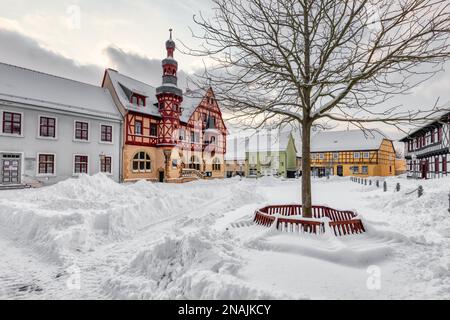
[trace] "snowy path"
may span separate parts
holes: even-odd
[[[118,186],[100,175],[64,183],[53,189],[49,198],[41,190],[28,190],[22,202],[13,201],[12,191],[0,193],[0,249],[3,254],[0,263],[0,297],[16,299],[94,299],[241,298],[245,299],[272,298],[335,298],[339,299],[450,298],[450,220],[445,215],[444,200],[447,195],[443,192],[450,179],[425,186],[426,193],[420,202],[402,193],[384,192],[373,187],[358,185],[345,179],[315,180],[313,184],[314,203],[325,204],[338,208],[355,209],[363,215],[368,232],[362,235],[338,238],[288,234],[270,231],[265,228],[252,225],[251,219],[254,209],[269,203],[294,203],[300,193],[298,181],[283,181],[274,179],[209,181],[179,185],[164,185],[145,183]],[[79,269],[80,288],[69,288],[66,284],[74,268]],[[367,285],[373,277],[374,266],[380,284],[374,288]],[[407,190],[414,188],[413,182],[399,179]]]
[[[0,262],[0,299],[31,299],[58,298],[58,293],[65,289],[65,282],[60,277],[61,273],[59,268],[46,263],[34,255],[29,249],[16,247],[17,244],[0,237],[0,251],[2,255]]]

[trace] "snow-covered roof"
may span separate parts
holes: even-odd
[[[40,107],[55,109],[67,112],[73,112],[117,120],[121,120],[122,118],[107,89],[101,87],[88,84],[16,66],[0,63],[0,100]]]
[[[346,130],[344,131],[322,131],[313,135],[311,139],[311,152],[347,151],[360,150],[378,150],[382,142],[386,137],[383,133],[373,130],[364,132],[361,130]]]
[[[156,93],[156,88],[138,80],[129,77],[120,73],[115,70],[111,69],[107,69],[106,71],[108,74],[114,87],[116,93],[123,107],[130,111],[134,111],[150,115],[159,117],[160,115],[157,106],[154,105],[157,104]],[[131,91],[147,97],[146,106],[139,106],[130,102],[129,98],[127,95],[126,89]]]
[[[115,70],[111,69],[106,70],[109,76],[121,103],[127,110],[134,111],[154,116],[161,117],[157,107],[156,88],[145,83],[122,74]],[[183,111],[180,120],[183,122],[187,122],[204,97],[199,90],[196,90],[183,94],[183,101],[181,105]],[[147,97],[146,106],[141,106],[131,103],[126,91],[127,90]]]
[[[434,124],[440,120],[446,115],[450,116],[450,103],[449,101],[446,105],[448,106],[445,109],[435,113],[434,119],[431,120],[426,123],[420,127],[413,130],[406,136],[398,140],[403,142],[407,140],[412,136],[424,128],[425,128]]]
[[[279,151],[283,151],[287,149],[288,144],[291,132],[283,132],[276,130],[272,131],[274,132],[269,132],[260,134],[256,134],[248,136],[248,143],[247,152],[258,152]]]

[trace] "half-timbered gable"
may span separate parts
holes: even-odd
[[[444,111],[439,114],[435,120],[422,127],[415,130],[401,140],[405,145],[405,156],[407,163],[407,171],[409,177],[418,178],[437,178],[449,175],[450,159],[450,111]]]

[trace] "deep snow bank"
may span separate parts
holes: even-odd
[[[107,281],[104,286],[112,297],[119,298],[134,299],[138,298],[143,299],[269,299],[294,298],[284,294],[262,290],[247,283],[239,278],[238,273],[244,259],[238,254],[232,238],[224,234],[203,230],[180,237],[174,238],[166,238],[158,244],[148,249],[141,251],[131,262],[129,266]]]
[[[255,200],[255,196],[245,183],[206,181],[201,181],[182,186],[178,185],[156,184],[144,181],[140,181],[134,184],[117,184],[102,173],[92,176],[83,175],[78,178],[66,180],[55,185],[38,189],[1,192],[0,197],[0,230],[10,237],[31,245],[50,258],[61,261],[75,250],[90,250],[97,242],[121,240],[130,236],[150,225],[169,219],[188,215],[199,216],[211,213],[225,212],[232,207],[238,207]]]

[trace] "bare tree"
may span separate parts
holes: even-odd
[[[310,144],[311,129],[313,125],[323,125],[330,122],[347,122],[364,129],[366,123],[381,122],[396,126],[430,118],[439,111],[437,105],[427,110],[411,110],[401,105],[389,106],[390,99],[395,95],[404,94],[442,69],[442,65],[449,58],[450,4],[448,0],[214,0],[213,16],[194,16],[194,20],[201,31],[193,32],[193,36],[202,40],[202,45],[197,49],[189,48],[188,54],[207,57],[205,73],[200,76],[201,80],[214,88],[217,98],[246,126],[259,127],[264,124],[277,125],[295,123],[302,127],[302,200],[304,216],[311,217],[311,189]]]

